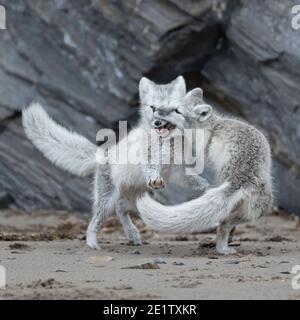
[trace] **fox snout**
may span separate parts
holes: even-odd
[[[157,121],[154,121],[154,125],[157,127],[159,127],[163,125],[163,122],[159,120],[155,120]]]
[[[153,121],[154,128],[155,126],[156,128],[164,126],[166,123],[167,125],[167,121],[159,119],[157,119]]]

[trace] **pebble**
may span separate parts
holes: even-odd
[[[239,264],[239,261],[235,260],[227,260],[229,261],[225,261],[224,264],[232,265],[236,265]]]
[[[131,254],[138,255],[140,254],[140,251],[138,250],[135,250],[131,252],[133,253]]]
[[[88,257],[87,260],[88,263],[93,263],[104,262],[108,262],[114,260],[114,258],[109,256],[90,256],[92,257]]]
[[[166,263],[165,259],[161,257],[158,257],[154,259],[154,263],[161,264],[166,264]]]
[[[182,262],[178,262],[177,261],[173,262],[173,265],[177,266],[181,266],[186,265]]]
[[[149,262],[144,263],[139,265],[135,265],[121,268],[124,269],[160,269],[159,265],[155,263]]]

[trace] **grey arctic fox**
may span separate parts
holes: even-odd
[[[93,216],[87,231],[87,245],[92,248],[98,248],[97,231],[108,216],[115,211],[122,224],[127,238],[134,244],[141,244],[140,234],[129,216],[129,212],[136,211],[136,197],[147,191],[149,187],[153,189],[159,189],[164,187],[165,183],[160,174],[163,168],[159,165],[107,164],[100,164],[98,157],[99,148],[85,138],[78,134],[70,131],[54,122],[39,104],[34,103],[23,111],[23,125],[26,135],[39,150],[52,162],[61,168],[79,176],[84,176],[95,173]],[[160,138],[169,139],[176,130],[176,124],[156,117],[157,110],[162,110],[173,101],[183,97],[186,93],[186,87],[184,79],[180,76],[168,85],[157,85],[145,77],[141,79],[139,88],[141,104],[140,111],[141,118],[139,123],[128,135],[128,144],[135,144],[138,149],[143,149],[146,137],[141,134],[139,129],[146,131],[154,130],[157,134],[152,148],[156,148]],[[192,185],[199,189],[206,188],[207,184],[201,177],[190,179]],[[125,141],[121,140],[119,144]]]
[[[217,251],[222,254],[231,254],[236,251],[227,245],[230,233],[236,225],[243,222],[252,221],[271,211],[273,202],[271,168],[271,157],[269,143],[262,133],[251,125],[239,120],[218,115],[211,107],[203,102],[203,93],[201,89],[197,88],[188,93],[184,98],[171,103],[168,109],[175,109],[182,115],[182,123],[185,128],[196,128],[204,130],[204,146],[198,146],[205,151],[205,164],[213,168],[217,177],[217,186],[209,189],[199,198],[174,206],[165,206],[154,200],[147,194],[142,195],[137,201],[137,207],[141,217],[145,223],[156,230],[169,233],[185,233],[200,232],[218,226],[217,237]]]

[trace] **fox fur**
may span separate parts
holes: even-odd
[[[182,99],[170,104],[169,109],[178,109],[181,113],[186,128],[196,127],[204,131],[206,137],[203,148],[207,165],[212,167],[216,173],[217,179],[217,186],[209,189],[199,198],[174,206],[165,206],[159,203],[146,194],[137,199],[138,210],[144,222],[154,229],[159,231],[171,233],[183,233],[200,232],[218,226],[217,243],[217,252],[224,254],[231,254],[236,251],[227,245],[230,233],[236,225],[243,222],[252,221],[271,211],[273,200],[271,168],[271,154],[269,144],[264,134],[254,127],[243,121],[221,116],[214,111],[211,106],[204,104],[202,90],[198,88],[190,92]]]
[[[23,125],[26,135],[32,142],[44,155],[50,161],[64,170],[79,176],[94,174],[94,193],[93,216],[87,231],[87,244],[92,248],[98,248],[97,231],[107,217],[116,212],[122,224],[127,238],[134,244],[141,244],[141,238],[138,230],[134,225],[129,215],[129,211],[136,211],[136,197],[147,191],[149,187],[153,189],[159,189],[164,187],[165,183],[161,176],[162,167],[160,164],[156,165],[141,164],[137,165],[129,164],[101,164],[96,156],[101,153],[98,147],[82,136],[63,127],[54,122],[39,104],[35,103],[23,110]],[[155,128],[155,121],[159,120],[160,125],[166,124],[167,120],[156,118],[156,109],[162,111],[170,102],[183,97],[186,93],[186,86],[183,77],[179,77],[171,83],[166,85],[157,85],[145,77],[141,79],[139,88],[141,104],[140,111],[141,118],[139,123],[128,135],[129,144],[134,143],[138,148],[143,149],[146,137],[140,135],[139,129],[144,129],[147,133]],[[206,181],[200,178],[190,182],[194,186],[198,183],[200,190]],[[158,134],[150,147],[155,150],[160,140]],[[165,129],[157,129],[165,132]],[[124,143],[124,139],[118,143]]]

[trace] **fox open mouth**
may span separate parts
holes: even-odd
[[[176,128],[176,126],[169,122],[163,121],[158,121],[161,123],[159,124],[154,123],[156,133],[162,136],[167,136],[170,132]]]

